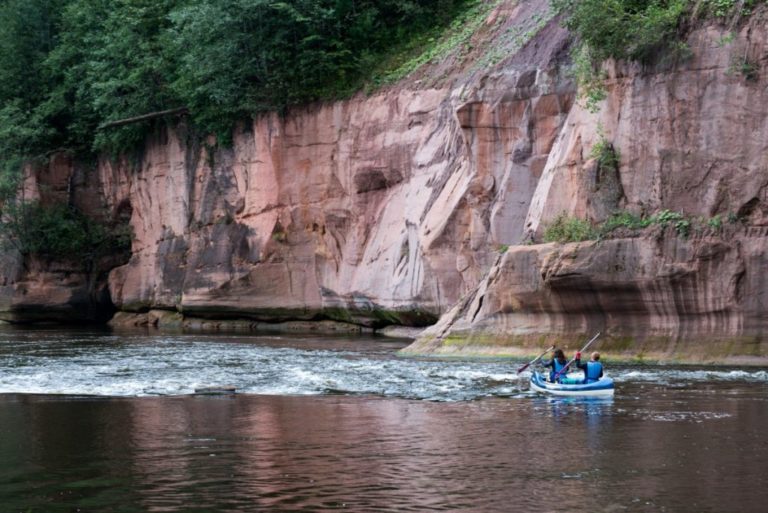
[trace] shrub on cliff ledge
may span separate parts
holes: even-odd
[[[615,212],[598,227],[600,238],[609,238],[615,230],[622,228],[637,232],[654,225],[662,228],[672,227],[680,237],[687,238],[695,230],[701,232],[706,228],[712,231],[718,231],[723,227],[722,218],[718,215],[708,219],[690,217],[681,212],[664,209],[649,216],[640,216],[624,211]]]
[[[690,3],[686,0],[553,0],[554,7],[566,11],[566,27],[578,35],[582,43],[588,45],[593,58],[600,61],[610,58],[623,59],[644,60],[650,57],[662,46],[674,38],[680,20]]]
[[[574,217],[569,216],[565,213],[561,213],[550,223],[546,227],[543,234],[543,238],[545,242],[557,242],[561,243],[574,242],[597,239],[597,232],[589,221]]]
[[[620,155],[613,145],[607,138],[601,124],[598,127],[598,139],[590,151],[590,158],[595,159],[602,168],[618,168],[620,161]]]

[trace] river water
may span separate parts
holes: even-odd
[[[555,399],[531,393],[515,371],[520,363],[491,359],[474,361],[401,358],[395,355],[405,342],[366,337],[187,335],[8,329],[0,331],[0,512],[82,512],[428,511],[768,512],[768,371],[764,369],[705,368],[662,366],[609,366],[617,385],[616,397],[608,400]],[[235,385],[235,395],[194,395],[196,387]]]

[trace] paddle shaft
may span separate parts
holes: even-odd
[[[535,363],[550,351],[554,349],[555,345],[551,346],[546,350],[530,362],[519,368],[517,371],[518,374],[530,366]]]
[[[552,381],[556,381],[559,376],[563,373],[566,372],[569,367],[576,359],[574,356],[559,372],[557,372],[554,377]],[[587,348],[599,337],[601,333],[599,332],[578,352],[580,353],[586,351]]]

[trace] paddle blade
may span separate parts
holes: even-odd
[[[550,347],[530,362],[529,362],[518,369],[517,372],[518,374],[529,367],[530,366],[535,363],[541,358],[548,353],[548,352],[553,350],[555,346],[550,346]]]

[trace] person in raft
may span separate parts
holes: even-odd
[[[548,381],[553,382],[558,372],[559,372],[564,368],[567,362],[562,349],[555,349],[552,354],[552,359],[548,361],[542,361],[542,366],[550,369]],[[558,376],[558,382],[566,376],[567,370]]]
[[[600,360],[600,354],[596,352],[591,353],[590,361],[585,363],[581,363],[581,352],[575,352],[575,361],[576,367],[583,370],[585,376],[584,383],[587,384],[598,381],[603,375],[603,366]]]

